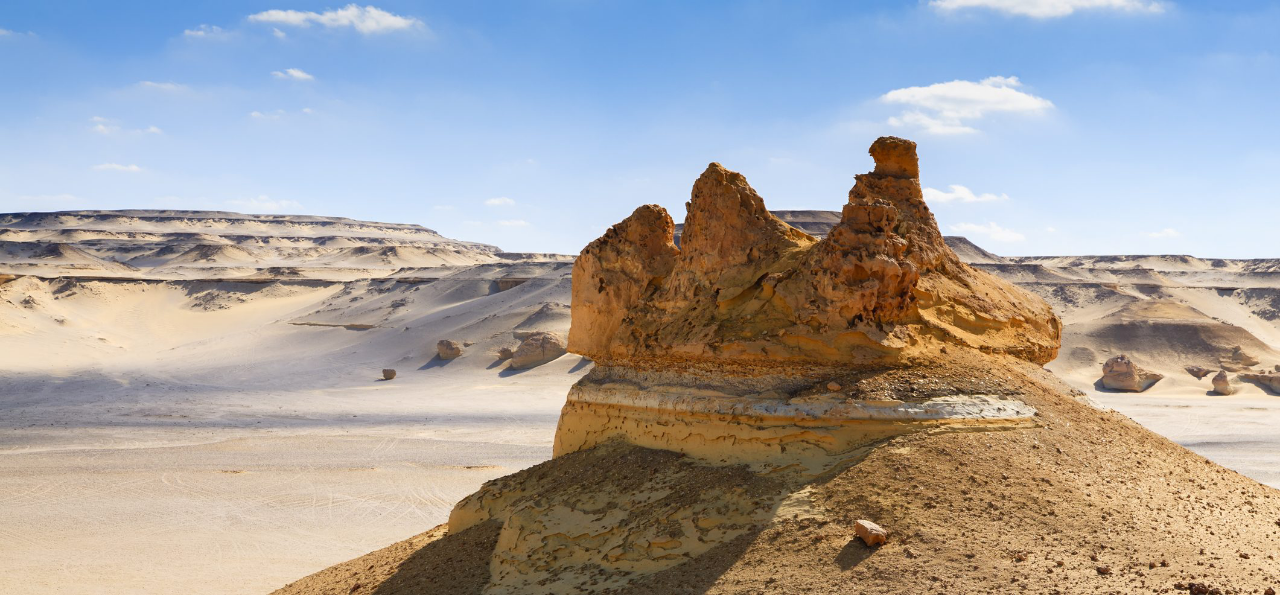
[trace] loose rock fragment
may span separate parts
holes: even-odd
[[[440,340],[437,344],[437,349],[440,359],[447,360],[452,360],[462,355],[463,350],[463,346],[456,341],[450,340]]]
[[[396,369],[382,369],[382,376],[384,380],[391,380],[395,378],[397,374]]]
[[[888,534],[886,530],[874,522],[867,520],[857,520],[854,525],[855,533],[867,546],[872,547],[878,546],[886,543]]]

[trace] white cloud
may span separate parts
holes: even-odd
[[[986,225],[975,224],[971,223],[962,223],[949,226],[950,230],[957,233],[969,234],[973,234],[987,238],[994,241],[1003,242],[1017,242],[1025,240],[1025,236],[1018,232],[1001,227],[993,222],[991,222]]]
[[[1147,237],[1156,239],[1171,238],[1180,237],[1180,232],[1173,228],[1166,228],[1156,232],[1148,232],[1143,234]]]
[[[133,164],[126,165],[115,163],[105,163],[101,164],[95,165],[91,169],[98,171],[116,171],[132,173],[136,173],[142,171],[142,168]]]
[[[307,81],[314,80],[314,76],[300,69],[294,68],[289,68],[282,71],[274,71],[270,74],[276,78],[282,79],[299,80]]]
[[[522,227],[530,225],[527,221],[522,220],[501,220],[497,222],[499,226],[514,227]]]
[[[220,36],[225,32],[220,27],[202,24],[195,28],[184,30],[183,35],[187,37],[202,38],[215,37]]]
[[[276,38],[280,39],[284,39],[288,36],[286,33],[278,28],[272,28],[272,33]]]
[[[1045,230],[1048,233],[1056,233],[1057,231],[1055,227],[1049,226],[1051,227],[1046,227]]]
[[[967,187],[960,185],[949,185],[950,192],[925,187],[923,191],[924,199],[929,203],[945,203],[956,201],[964,203],[1006,201],[1010,198],[1005,194],[998,195],[990,193],[976,194]]]
[[[0,36],[6,36],[11,35],[14,33],[12,31],[4,29],[0,29]]]
[[[930,6],[943,11],[953,11],[972,8],[990,9],[1008,14],[1038,18],[1049,18],[1069,16],[1078,10],[1111,10],[1124,12],[1163,13],[1166,6],[1161,2],[1150,0],[931,0]]]
[[[163,134],[163,130],[153,125],[143,129],[124,129],[113,120],[99,116],[90,117],[90,121],[96,123],[90,128],[93,132],[104,135],[111,135],[121,131],[132,134]]]
[[[496,197],[484,201],[484,204],[488,206],[507,206],[514,205],[515,201],[507,197]]]
[[[250,213],[279,213],[288,210],[292,210],[296,211],[301,209],[302,205],[296,201],[288,200],[275,200],[271,199],[266,195],[259,195],[258,197],[243,199],[235,199],[226,201],[226,204],[234,208]]]
[[[169,92],[178,92],[188,90],[187,86],[181,84],[170,82],[140,81],[138,85],[145,88],[154,89]]]
[[[914,126],[934,134],[964,134],[978,131],[966,122],[980,119],[991,113],[1001,112],[1039,114],[1054,107],[1052,101],[1018,90],[1022,82],[1016,77],[994,76],[978,82],[958,80],[921,87],[911,87],[890,91],[879,98],[882,102],[910,106],[901,116],[889,118],[888,123],[893,126]]]
[[[320,13],[309,11],[285,10],[274,9],[250,15],[248,21],[300,27],[308,27],[315,24],[328,28],[342,28],[351,27],[363,34],[375,34],[420,27],[424,27],[422,21],[412,17],[398,16],[372,6],[360,6],[356,4],[350,4],[343,8],[331,10]]]

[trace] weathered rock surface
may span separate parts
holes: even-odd
[[[856,536],[862,540],[867,546],[872,547],[878,546],[887,542],[888,532],[878,524],[868,520],[857,520],[854,524],[854,529]]]
[[[1221,358],[1220,363],[1221,367],[1227,371],[1236,372],[1246,371],[1253,366],[1257,365],[1261,362],[1257,357],[1247,352],[1240,346],[1235,346],[1229,354]]]
[[[457,341],[449,340],[440,340],[437,344],[437,350],[439,358],[445,360],[452,360],[462,355],[463,351],[463,345]]]
[[[1213,391],[1220,395],[1230,395],[1236,393],[1235,389],[1231,384],[1225,371],[1220,371],[1212,378]]]
[[[1213,370],[1200,366],[1187,366],[1185,369],[1189,374],[1198,379],[1202,379],[1211,374],[1213,374]]]
[[[1103,365],[1102,385],[1107,389],[1132,392],[1143,392],[1164,377],[1161,374],[1145,370],[1138,366],[1122,353],[1109,359]]]
[[[583,250],[574,267],[572,326],[568,349],[606,365],[677,360],[779,366],[896,361],[912,355],[936,353],[949,343],[993,353],[1006,353],[1041,365],[1055,357],[1062,325],[1040,298],[962,263],[946,245],[922,197],[914,142],[885,136],[871,146],[877,169],[857,177],[839,223],[821,240],[792,228],[766,210],[763,200],[742,175],[712,163],[694,185],[679,250],[671,241],[672,221],[661,207],[646,204]]]
[[[498,349],[497,355],[499,360],[507,360],[512,358],[514,354],[514,350],[509,347],[502,347]]]
[[[1280,394],[1280,374],[1274,373],[1257,373],[1243,372],[1238,374],[1238,378],[1242,380],[1252,382],[1266,389],[1275,394]]]
[[[382,376],[384,380],[391,380],[395,378],[397,374],[396,370],[392,369],[382,369]]]
[[[515,369],[525,369],[535,367],[551,361],[565,354],[566,352],[564,340],[558,334],[547,332],[533,332],[525,337],[510,358],[510,366]]]

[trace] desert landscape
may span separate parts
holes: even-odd
[[[714,166],[695,186],[689,220],[677,226],[660,210],[640,211],[578,256],[516,253],[444,237],[424,227],[323,217],[180,211],[86,211],[0,214],[0,339],[6,362],[0,381],[0,528],[1,588],[22,593],[265,593],[417,592],[555,592],[588,586],[633,592],[796,592],[834,588],[827,581],[912,576],[865,590],[975,589],[985,572],[1034,592],[1175,587],[1201,581],[1243,593],[1280,585],[1273,545],[1280,536],[1280,497],[1259,483],[1280,488],[1280,403],[1262,373],[1280,363],[1276,263],[1172,256],[1004,257],[938,232],[926,207],[878,164],[867,201],[887,192],[921,229],[907,235],[961,281],[931,281],[933,340],[907,339],[890,332],[828,351],[796,329],[762,320],[758,261],[733,245],[778,245],[772,251],[817,250],[843,223],[839,211],[769,211],[740,176]],[[666,494],[632,518],[610,547],[637,552],[583,574],[567,561],[595,559],[598,542],[565,544],[577,553],[526,551],[500,535],[516,520],[502,509],[521,493],[560,503],[519,523],[574,523],[554,506],[633,501],[637,490]],[[718,285],[748,290],[687,327],[658,323],[626,334],[656,338],[614,346],[617,325],[673,309],[643,315],[615,300],[639,299],[645,285],[623,289],[646,274],[673,278],[672,292],[700,286],[706,267],[725,272]],[[1137,394],[1103,386],[1103,364],[1120,354],[1164,377]],[[753,447],[747,426],[672,427],[671,407],[692,418],[762,415],[780,425]],[[702,546],[653,546],[657,510],[695,521]],[[1024,319],[1014,332],[959,322],[950,304],[996,278],[977,309],[993,320]],[[870,557],[844,514],[872,515],[899,536]],[[859,298],[874,318],[910,320],[917,301],[885,306],[908,276],[881,282],[883,297]],[[793,416],[822,419],[838,412],[849,420],[822,440],[786,438]],[[827,262],[858,263],[875,231],[843,232],[848,251]],[[1233,395],[1214,395],[1212,381],[1186,369],[1227,370]],[[637,273],[631,258],[677,266],[688,273]],[[799,296],[808,282],[785,276],[767,291]],[[832,394],[851,386],[865,405],[833,407]],[[809,362],[786,372],[745,371],[773,360]],[[742,410],[741,390],[783,401]],[[1124,416],[1236,473],[1220,469],[1141,429]],[[638,423],[599,407],[658,412]],[[622,294],[606,302],[582,292],[596,284]],[[974,538],[999,522],[999,545]],[[696,523],[709,516],[730,524],[717,530]],[[681,498],[721,504],[712,514]],[[1123,521],[1124,532],[1097,529]],[[642,488],[629,476],[653,476]]]

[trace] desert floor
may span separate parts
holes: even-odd
[[[26,407],[0,415],[0,571],[0,593],[265,593],[303,575],[413,535],[444,520],[453,504],[485,481],[549,459],[555,423],[568,386],[586,370],[579,357],[569,355],[534,370],[502,377],[496,371],[461,373],[445,367],[405,372],[391,383],[359,378],[344,386],[290,392],[241,390],[228,394],[147,378],[64,378],[31,383],[45,393]],[[87,405],[109,395],[94,394],[109,385],[122,411],[103,415]],[[127,389],[132,383],[145,385],[142,391]]]
[[[350,377],[346,386],[303,390],[204,394],[205,388],[175,385],[158,379],[92,378],[43,382],[45,398],[0,420],[0,568],[0,593],[263,593],[309,573],[401,540],[445,520],[451,505],[485,481],[548,459],[557,413],[569,385],[587,369],[578,356],[569,355],[533,371],[503,376],[482,369],[437,367],[407,372],[390,383]],[[1190,382],[1166,381],[1146,395],[1090,392],[1096,402],[1118,410],[1195,451],[1272,486],[1280,487],[1280,397],[1250,392],[1230,397],[1207,397]],[[103,417],[87,406],[101,396],[84,393],[109,384],[124,413]],[[127,391],[127,385],[149,383],[148,391]]]

